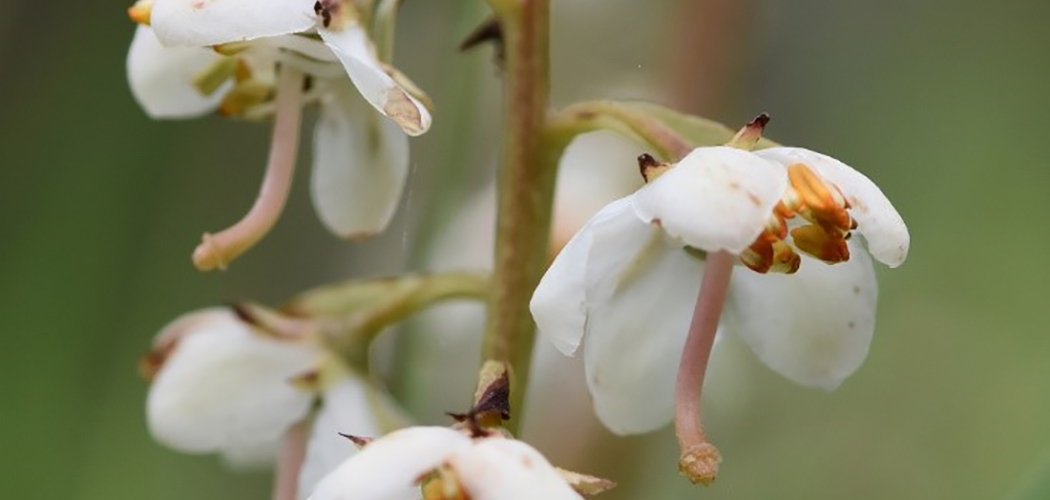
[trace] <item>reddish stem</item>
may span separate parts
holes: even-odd
[[[303,79],[301,72],[282,66],[278,79],[277,87],[275,120],[269,158],[264,179],[256,200],[248,213],[234,225],[216,234],[204,233],[201,244],[194,250],[192,257],[195,266],[202,271],[225,268],[230,262],[252,247],[271,230],[282,212],[290,190],[295,166],[301,116],[301,102]]]
[[[676,395],[675,428],[681,451],[679,467],[682,473],[695,483],[708,485],[715,479],[721,459],[718,449],[708,442],[701,423],[701,393],[711,351],[717,331],[721,314],[726,298],[733,265],[733,257],[729,253],[721,251],[708,254],[704,273],[686,343],[682,355],[676,385]]]
[[[279,453],[274,478],[272,496],[273,500],[298,500],[299,476],[305,457],[307,440],[307,426],[306,422],[300,422],[289,428],[283,439]]]

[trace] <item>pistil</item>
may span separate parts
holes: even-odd
[[[299,136],[303,75],[292,68],[282,67],[278,79],[274,128],[266,173],[256,201],[247,214],[236,224],[216,234],[204,233],[202,242],[194,251],[192,257],[195,266],[202,271],[225,268],[230,262],[249,249],[271,230],[284,208],[292,182]]]
[[[675,429],[681,452],[679,464],[680,472],[696,484],[709,485],[716,478],[721,457],[717,448],[708,441],[701,422],[701,394],[708,363],[728,289],[733,266],[733,257],[729,253],[722,251],[711,253],[707,256],[705,271],[685,346],[682,353],[676,385]]]

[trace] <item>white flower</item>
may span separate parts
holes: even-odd
[[[218,453],[234,466],[264,466],[273,464],[290,429],[299,423],[310,422],[311,433],[298,483],[301,490],[308,491],[318,479],[354,453],[355,448],[337,433],[346,426],[364,432],[379,434],[388,429],[381,424],[379,415],[393,412],[389,399],[340,363],[309,338],[283,338],[246,323],[229,309],[213,308],[186,314],[165,327],[157,337],[146,365],[153,378],[147,401],[147,422],[151,433],[156,440],[178,451],[195,454]],[[311,418],[311,408],[320,402],[320,410]]]
[[[284,191],[284,196],[273,195],[266,221],[235,237],[205,239],[205,254],[194,258],[201,269],[220,268],[260,238],[279,216],[291,177],[298,130],[298,111],[291,111],[306,102],[319,102],[322,111],[314,133],[312,190],[314,204],[324,224],[339,237],[355,239],[371,236],[387,226],[397,208],[408,173],[408,137],[427,132],[432,118],[424,102],[426,98],[403,74],[381,62],[352,2],[336,0],[311,1],[225,0],[220,2],[193,0],[141,0],[130,12],[140,23],[128,54],[127,69],[132,92],[145,111],[154,118],[187,118],[218,110],[222,114],[255,118],[274,114],[279,125],[284,115],[296,114],[284,134],[275,134],[275,142],[286,143],[287,174],[261,193]],[[301,78],[289,82],[283,90],[277,73],[283,71],[309,76],[310,89],[302,96],[287,87],[304,85]],[[280,93],[298,94],[281,113]]]
[[[558,471],[537,451],[523,442],[498,436],[472,438],[461,432],[446,427],[412,427],[395,432],[369,443],[361,452],[350,458],[320,482],[310,499],[315,500],[397,500],[419,498],[420,481],[438,470],[442,488],[453,488],[462,495],[454,497],[481,500],[543,499],[548,500],[581,498]]]
[[[697,148],[676,165],[649,165],[649,183],[633,194],[605,206],[565,247],[542,279],[530,306],[541,333],[569,356],[583,343],[587,380],[598,416],[612,431],[623,434],[647,432],[669,423],[675,408],[675,378],[705,266],[701,253],[728,252],[757,272],[780,271],[788,274],[760,274],[744,270],[733,275],[722,326],[742,337],[768,366],[802,385],[832,389],[863,363],[873,331],[877,287],[872,263],[852,229],[863,236],[875,258],[893,267],[902,263],[907,253],[908,233],[899,215],[870,180],[839,161],[806,150],[779,148],[753,153],[726,147]],[[794,248],[814,254],[835,266],[795,254]]]

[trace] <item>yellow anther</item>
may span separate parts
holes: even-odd
[[[849,260],[850,254],[845,235],[835,232],[831,232],[822,227],[815,225],[806,225],[792,230],[791,234],[795,245],[799,250],[815,257],[827,263],[837,263]]]
[[[236,55],[250,47],[249,42],[230,42],[212,46],[212,49],[217,53],[228,56]]]
[[[252,75],[252,71],[246,62],[242,59],[238,59],[233,74],[235,81],[239,83],[247,81],[251,79]]]
[[[272,91],[271,86],[255,80],[249,80],[242,82],[238,82],[230,92],[228,93],[220,104],[218,111],[221,116],[241,116],[250,108],[265,102],[270,98]]]
[[[421,493],[424,500],[469,500],[469,496],[453,470],[447,466],[441,466],[423,480],[421,486]]]
[[[194,77],[193,82],[194,86],[201,95],[206,96],[210,96],[215,92],[233,75],[237,65],[237,60],[229,57],[223,57],[217,59],[212,63],[197,73]]]
[[[130,19],[135,23],[148,26],[150,22],[153,0],[138,0],[134,5],[128,8],[127,12]]]

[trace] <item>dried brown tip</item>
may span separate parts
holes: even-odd
[[[748,123],[746,127],[757,127],[763,129],[768,124],[772,117],[766,112],[762,112]]]
[[[505,60],[505,47],[503,29],[497,17],[493,16],[486,20],[467,36],[459,46],[459,51],[466,51],[487,43],[492,43],[495,49],[495,58],[497,66],[502,67]]]
[[[671,168],[670,165],[656,160],[650,153],[642,153],[637,159],[640,173],[646,183],[651,182]]]
[[[508,373],[505,369],[497,378],[488,383],[477,397],[475,404],[470,412],[476,415],[482,417],[490,415],[497,416],[502,420],[508,420],[511,414],[510,401],[510,385]]]
[[[342,433],[340,431],[339,435],[347,439],[353,443],[359,450],[364,448],[374,440],[374,438],[371,438]]]
[[[737,133],[727,144],[728,146],[749,151],[753,149],[762,137],[764,130],[771,118],[768,113],[763,112],[754,118],[743,127]]]
[[[483,22],[462,41],[459,47],[459,51],[466,51],[472,49],[485,43],[491,42],[501,47],[504,41],[502,27],[496,16],[492,16]]]

